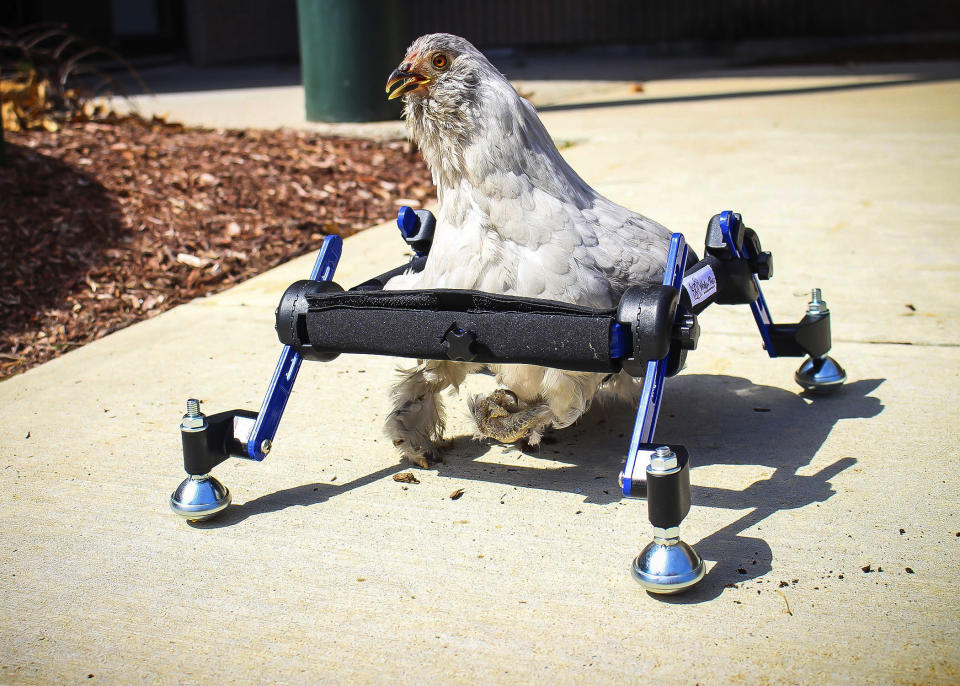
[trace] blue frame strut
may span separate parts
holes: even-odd
[[[757,288],[758,296],[754,302],[749,304],[763,341],[764,348],[771,358],[777,357],[771,337],[770,330],[773,320],[759,284],[759,278],[753,273],[752,278]],[[731,211],[722,211],[719,222],[723,239],[734,258],[752,259],[758,256],[753,255],[745,243],[745,255],[739,251],[732,236],[730,223],[735,213]],[[737,217],[734,221],[743,221]]]
[[[266,457],[276,433],[281,418],[290,395],[303,358],[289,345],[285,345],[282,351],[269,385],[246,447],[248,459],[261,461]],[[338,236],[327,236],[324,240],[309,278],[314,281],[328,281],[332,279],[342,253],[342,239]],[[263,450],[266,441],[267,451]]]
[[[625,496],[630,496],[632,489],[632,475],[635,469],[640,444],[652,442],[657,423],[669,356],[669,353],[660,359],[648,361],[644,377],[644,383],[622,480],[622,491]],[[680,292],[689,249],[682,234],[674,233],[671,238],[662,284],[670,286]]]

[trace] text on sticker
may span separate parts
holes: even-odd
[[[717,284],[715,275],[710,265],[706,265],[695,272],[684,277],[683,282],[683,288],[687,290],[691,300],[691,305],[695,306],[717,292]]]

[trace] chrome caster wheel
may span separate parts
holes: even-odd
[[[689,545],[680,539],[680,524],[690,509],[689,462],[687,451],[681,446],[675,446],[677,453],[669,446],[658,446],[653,451],[646,469],[647,481],[648,516],[653,527],[653,539],[633,561],[632,575],[648,592],[658,594],[673,594],[682,592],[699,582],[705,576],[705,565],[698,553]]]
[[[845,371],[830,355],[825,355],[815,358],[809,356],[795,373],[795,380],[804,390],[814,393],[831,393],[837,390],[846,380],[847,376]]]
[[[170,506],[173,512],[189,521],[202,521],[211,519],[228,507],[232,501],[232,497],[228,489],[215,478],[208,475],[192,475],[183,481],[170,498]]]
[[[693,548],[679,539],[679,532],[677,528],[677,535],[669,538],[660,538],[655,531],[654,541],[647,545],[633,563],[632,572],[635,579],[650,593],[663,594],[672,594],[679,593],[696,584],[705,576],[705,566],[703,561]]]

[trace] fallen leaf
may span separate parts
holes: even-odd
[[[186,253],[178,253],[176,258],[179,263],[195,268],[204,268],[214,264],[214,261],[210,259]]]
[[[420,482],[415,475],[411,472],[404,472],[402,473],[395,474],[391,477],[394,481],[402,483],[419,484]]]
[[[204,172],[199,175],[196,180],[196,185],[202,188],[215,186],[219,184],[219,178],[208,172]]]
[[[460,498],[464,493],[464,489],[458,488],[450,494],[449,498],[452,500],[456,500]]]
[[[159,304],[163,302],[165,296],[161,295],[155,295],[151,294],[146,298],[143,301],[140,306],[142,310],[147,311],[151,310]]]

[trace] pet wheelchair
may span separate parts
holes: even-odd
[[[680,538],[679,526],[690,510],[690,457],[684,446],[656,443],[654,436],[666,379],[681,371],[687,354],[697,348],[700,331],[697,316],[710,305],[749,305],[769,357],[806,357],[794,380],[808,393],[830,393],[846,381],[845,371],[827,354],[831,347],[830,311],[816,288],[804,316],[798,323],[774,324],[759,283],[773,276],[772,253],[762,250],[758,234],[745,225],[740,215],[729,210],[713,216],[707,227],[704,258],[694,263],[682,233],[672,234],[662,282],[637,284],[625,290],[616,308],[603,310],[546,300],[453,289],[385,291],[384,286],[393,275],[424,269],[436,222],[431,212],[403,207],[398,214],[398,228],[415,255],[406,264],[345,291],[332,280],[342,252],[342,239],[326,236],[309,278],[288,286],[275,312],[276,330],[283,349],[259,413],[240,409],[205,416],[196,399],[190,399],[180,425],[186,478],[170,497],[173,512],[193,522],[212,518],[229,506],[232,495],[210,472],[229,457],[260,461],[268,454],[302,361],[331,361],[343,352],[492,364],[530,364],[583,372],[616,373],[622,371],[644,379],[636,419],[619,483],[624,497],[646,498],[654,538],[633,561],[632,575],[651,593],[678,593],[696,584],[706,573],[702,558]]]

